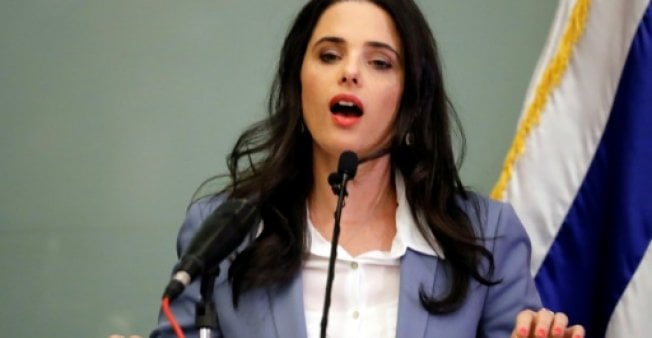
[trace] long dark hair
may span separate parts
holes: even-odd
[[[493,256],[481,243],[481,235],[474,230],[468,215],[461,208],[458,200],[471,198],[460,181],[452,143],[451,122],[459,127],[459,121],[446,96],[436,43],[425,19],[413,0],[371,0],[392,17],[403,43],[405,76],[404,88],[391,147],[391,164],[404,177],[407,197],[412,212],[426,238],[434,236],[444,251],[446,269],[451,279],[450,289],[440,297],[429,295],[422,289],[419,294],[423,306],[431,313],[444,313],[453,311],[461,305],[466,297],[471,277],[486,286],[495,283],[490,278],[494,268]],[[256,198],[264,224],[261,234],[232,262],[229,277],[233,287],[233,301],[236,306],[240,295],[248,290],[265,286],[281,287],[299,273],[308,250],[305,201],[313,185],[312,168],[312,141],[309,133],[303,130],[301,115],[301,93],[300,70],[310,37],[322,13],[339,0],[312,0],[305,5],[296,18],[282,47],[278,69],[268,103],[269,114],[267,118],[251,126],[240,136],[227,160],[231,183],[223,191],[234,197]],[[483,258],[487,264],[486,275],[481,272]]]

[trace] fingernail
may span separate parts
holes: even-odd
[[[536,333],[536,336],[539,337],[545,337],[546,335],[546,331],[543,329],[538,329]]]
[[[555,327],[553,330],[553,335],[557,336],[561,336],[562,334],[562,329],[558,327]]]
[[[523,327],[521,327],[518,331],[519,336],[525,337],[527,336],[529,332],[527,328]]]

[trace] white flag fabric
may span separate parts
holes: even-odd
[[[505,161],[501,175],[492,193],[493,198],[511,202],[525,226],[533,245],[532,271],[545,307],[568,313],[572,323],[584,324],[588,337],[652,337],[652,130],[652,3],[648,0],[560,0],[554,23],[530,86],[514,141]]]

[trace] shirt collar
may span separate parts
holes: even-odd
[[[426,235],[430,238],[426,239],[420,230],[418,225],[412,214],[406,197],[404,180],[401,174],[397,172],[395,176],[395,184],[397,199],[396,222],[397,232],[392,245],[392,250],[399,249],[405,252],[407,248],[427,255],[436,256],[445,259],[443,251],[434,236],[428,231]]]

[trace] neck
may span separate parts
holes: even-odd
[[[346,247],[345,235],[365,234],[365,227],[373,227],[374,232],[388,235],[391,240],[395,231],[396,194],[389,156],[383,156],[363,163],[359,166],[355,178],[348,183],[347,188],[348,196],[345,201],[346,206],[343,210],[341,220],[343,241],[340,242]],[[313,162],[314,185],[308,199],[311,220],[321,234],[330,239],[334,222],[333,216],[337,203],[337,197],[332,191],[327,179],[329,174],[337,169],[337,158],[315,156]]]

